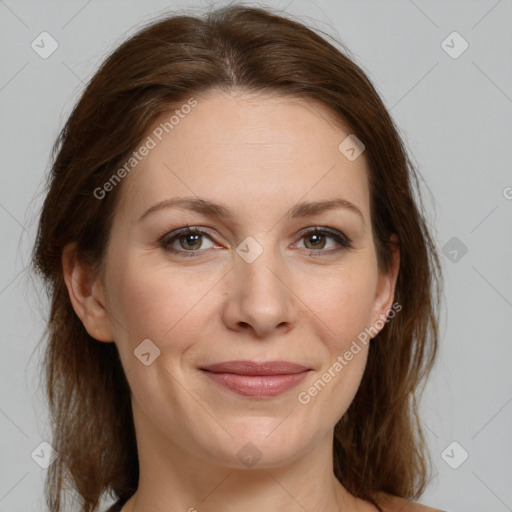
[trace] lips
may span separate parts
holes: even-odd
[[[218,363],[200,368],[204,375],[217,384],[239,395],[253,397],[271,397],[279,395],[291,389],[300,383],[309,373],[311,369],[295,363],[283,361],[273,361],[258,363],[251,361],[231,361]]]
[[[294,363],[283,361],[274,361],[259,363],[248,361],[231,361],[211,365],[201,368],[214,373],[227,373],[256,376],[261,375],[285,375],[301,373],[310,369]]]

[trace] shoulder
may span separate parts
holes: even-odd
[[[434,508],[402,498],[384,493],[379,493],[379,502],[384,512],[443,512],[442,510]]]

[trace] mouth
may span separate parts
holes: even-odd
[[[200,371],[208,378],[216,384],[237,394],[249,397],[274,397],[282,394],[298,385],[313,370],[304,366],[284,361],[272,361],[260,363],[249,361],[230,361],[201,367]]]

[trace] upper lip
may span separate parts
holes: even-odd
[[[294,363],[286,361],[269,361],[260,363],[252,361],[228,361],[201,367],[200,369],[216,373],[228,373],[253,376],[270,375],[275,375],[298,374],[309,370],[310,368]]]

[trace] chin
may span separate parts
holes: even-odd
[[[217,463],[220,459],[226,467],[244,469],[262,469],[280,467],[292,462],[303,454],[312,449],[316,441],[314,433],[309,433],[298,425],[291,427],[288,420],[283,421],[286,415],[281,418],[263,418],[259,421],[249,417],[246,422],[241,421],[236,426],[225,424],[225,428],[233,437],[228,440],[215,446],[211,445],[212,437],[209,438],[210,443],[205,451],[213,453]]]

